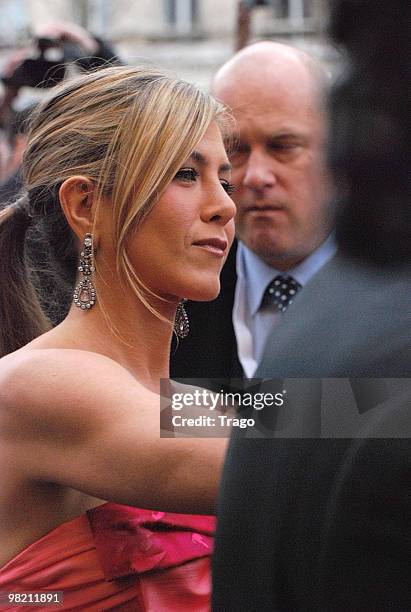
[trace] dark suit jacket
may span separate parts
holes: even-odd
[[[242,369],[237,356],[237,345],[232,320],[232,313],[237,276],[236,271],[236,252],[237,246],[234,242],[221,273],[221,291],[218,297],[211,302],[188,302],[185,307],[190,321],[190,331],[188,336],[177,343],[173,341],[170,359],[170,372],[171,378],[229,378],[242,376]]]
[[[411,291],[411,269],[375,269],[365,265],[361,265],[337,255],[312,280],[299,295],[298,301],[284,315],[282,323],[269,338],[258,374],[263,377],[285,376],[290,377],[380,377],[384,378],[409,376],[411,371],[411,345],[410,341],[411,313],[410,301]]]
[[[223,475],[213,573],[214,588],[213,603],[215,612],[309,611],[313,612],[411,610],[410,568],[411,550],[410,522],[411,492],[409,476],[411,467],[410,414],[411,397],[410,384],[403,380],[388,397],[374,398],[353,439],[241,439],[241,431],[232,438]],[[257,374],[266,377],[332,377],[409,376],[411,363],[409,312],[410,271],[377,271],[358,266],[339,257],[325,267],[307,287],[269,343]],[[358,391],[370,381],[360,379]]]

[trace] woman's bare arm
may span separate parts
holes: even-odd
[[[93,353],[64,349],[25,350],[2,360],[0,371],[0,393],[1,443],[7,456],[27,478],[51,482],[71,487],[99,498],[130,505],[179,512],[213,513],[226,443],[225,439],[184,439],[160,438],[160,398],[139,384],[124,368],[107,358]]]

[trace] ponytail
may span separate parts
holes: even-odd
[[[3,209],[0,213],[0,260],[1,264],[0,285],[0,356],[4,355],[18,349],[49,329],[51,325],[41,308],[29,271],[25,250],[26,235],[32,221],[29,211],[28,195],[25,195],[12,204]]]

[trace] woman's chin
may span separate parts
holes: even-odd
[[[211,281],[208,285],[205,284],[200,286],[199,284],[194,287],[190,288],[185,297],[192,301],[200,301],[198,302],[207,301],[211,301],[217,298],[220,292],[220,284],[219,280],[215,281]]]

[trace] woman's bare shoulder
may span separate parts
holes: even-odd
[[[101,355],[73,349],[36,349],[21,350],[0,361],[0,447],[7,464],[13,466],[13,471],[31,482],[50,482],[69,487],[101,499],[144,507],[162,508],[177,512],[211,512],[213,507],[225,445],[218,440],[167,440],[160,437],[159,425],[160,397],[144,387],[121,365]]]
[[[0,399],[3,406],[20,408],[40,406],[45,409],[50,406],[54,411],[59,405],[68,406],[74,402],[81,406],[83,397],[85,402],[91,404],[98,401],[100,397],[115,393],[126,388],[138,391],[143,389],[142,385],[122,366],[106,356],[96,353],[76,349],[56,348],[43,348],[39,349],[22,349],[7,356],[0,360]]]

